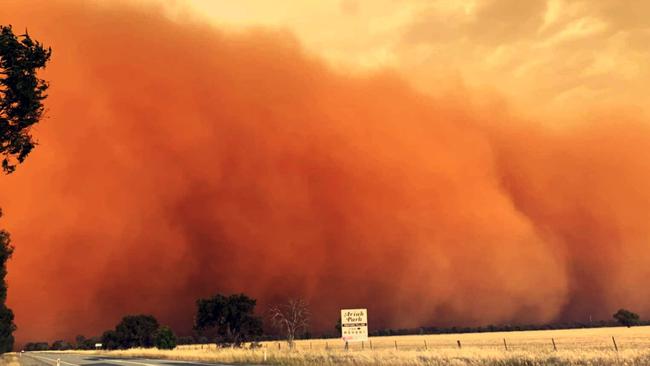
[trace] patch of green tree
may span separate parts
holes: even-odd
[[[177,341],[176,336],[170,327],[165,326],[160,327],[154,332],[153,337],[154,346],[159,349],[173,349],[177,346]]]
[[[86,338],[86,337],[82,335],[78,335],[75,339],[75,344],[74,348],[80,350],[90,350],[95,349],[95,345],[102,342],[100,337],[90,338]]]
[[[635,313],[625,309],[619,309],[614,315],[613,313],[613,318],[621,325],[629,327],[641,324],[640,316]]]
[[[22,163],[34,148],[36,143],[30,133],[30,128],[41,120],[44,109],[43,101],[47,97],[45,93],[48,87],[48,83],[37,76],[37,71],[45,67],[51,56],[51,49],[45,47],[40,43],[32,39],[29,34],[15,35],[11,26],[0,26],[0,161],[2,172],[9,174],[13,172],[18,164]],[[0,230],[0,353],[8,352],[13,349],[14,341],[13,333],[16,329],[13,311],[6,306],[7,286],[5,278],[7,274],[7,263],[14,251],[8,231]]]
[[[26,351],[42,351],[49,350],[50,348],[49,344],[46,342],[30,342],[25,344],[24,349]]]
[[[238,346],[243,342],[257,340],[262,334],[262,319],[254,314],[256,304],[256,300],[249,297],[244,294],[234,294],[227,296],[221,294],[217,294],[211,297],[197,300],[196,304],[197,308],[195,319],[194,329],[202,336],[212,337],[216,343],[224,346],[233,345]]]
[[[155,332],[161,327],[156,319],[151,315],[127,315],[115,327],[115,329],[106,331],[102,336],[102,347],[108,349],[124,349],[141,347],[146,348],[154,347]]]

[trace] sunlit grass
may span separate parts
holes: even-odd
[[[0,365],[5,366],[21,366],[18,360],[18,358],[17,354],[13,353],[6,353],[8,354],[3,354],[0,358]]]
[[[338,339],[297,341],[296,349],[288,350],[285,343],[267,342],[259,349],[218,348],[214,345],[192,346],[181,346],[174,350],[138,349],[108,352],[108,355],[131,357],[158,358],[204,362],[240,363],[286,365],[443,365],[447,366],[480,365],[518,366],[559,365],[650,365],[650,327],[607,328],[563,330],[437,335],[382,337],[371,338],[372,344],[364,342],[363,349],[360,343],[350,344],[349,350],[344,350],[344,343]],[[615,350],[611,336],[615,337],[619,351]],[[556,341],[557,351],[553,348],[552,339]],[[461,342],[462,348],[458,348],[457,341]]]

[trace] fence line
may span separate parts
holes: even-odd
[[[368,348],[365,342],[360,342],[334,341],[332,346],[329,341],[312,340],[306,341],[296,340],[293,347],[298,350],[341,350],[371,351],[391,348],[395,350],[411,350],[432,351],[451,348],[464,349],[472,348],[489,349],[501,349],[507,351],[516,350],[537,349],[547,341],[540,338],[511,338],[509,342],[503,337],[500,343],[495,339],[480,340],[476,339],[457,339],[455,343],[451,340],[436,340],[431,337],[420,336],[410,340],[387,339],[376,338],[368,340]],[[564,349],[582,349],[586,348],[607,349],[619,352],[619,343],[613,335],[609,347],[603,338],[598,337],[570,338],[566,341]],[[193,344],[179,345],[177,349],[215,351],[220,348],[216,343],[208,344]],[[266,350],[275,343],[278,351],[289,350],[289,347],[282,347],[283,341],[275,341],[271,342],[262,342],[261,346]],[[644,347],[650,347],[650,335],[646,337],[635,337],[636,342],[642,341]],[[551,336],[552,351],[557,351],[562,341]],[[250,343],[247,347],[254,348]]]

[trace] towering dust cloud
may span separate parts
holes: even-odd
[[[0,22],[28,30],[54,48],[53,62],[44,76],[52,82],[47,120],[34,132],[41,144],[18,173],[1,179],[0,201],[6,215],[2,225],[12,232],[17,251],[9,269],[9,302],[16,311],[19,341],[99,334],[127,313],[150,312],[180,331],[190,329],[195,298],[218,292],[244,292],[259,299],[261,307],[297,295],[311,302],[315,332],[333,329],[339,308],[369,307],[372,326],[456,325],[605,318],[623,305],[643,313],[650,311],[647,283],[650,255],[650,129],[647,122],[623,115],[575,116],[573,125],[554,130],[509,116],[500,109],[469,108],[461,98],[431,98],[421,95],[393,74],[341,75],[304,51],[291,35],[271,30],[254,30],[233,34],[201,25],[170,21],[156,8],[126,5],[91,5],[86,2],[36,2],[29,8],[10,0],[0,15]]]

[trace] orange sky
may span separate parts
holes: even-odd
[[[397,69],[420,88],[431,93],[439,93],[441,85],[480,87],[497,91],[520,103],[533,104],[538,108],[558,113],[568,108],[592,109],[596,100],[601,107],[626,106],[645,109],[650,103],[646,91],[650,78],[647,60],[650,55],[647,45],[650,40],[650,4],[643,0],[626,1],[624,6],[617,0],[536,0],[523,2],[516,0],[481,0],[465,1],[443,0],[400,0],[282,1],[249,0],[237,1],[194,0],[189,2],[172,2],[168,7],[169,14],[185,14],[180,9],[192,8],[217,25],[244,27],[254,23],[287,29],[304,41],[305,47],[344,67],[392,67]]]
[[[46,119],[33,131],[40,144],[15,174],[0,179],[3,226],[11,232],[16,251],[9,267],[9,303],[16,313],[18,342],[98,335],[127,313],[150,312],[183,334],[189,332],[195,298],[217,292],[243,291],[260,299],[260,308],[289,296],[305,296],[313,307],[315,332],[332,330],[340,307],[369,307],[373,328],[579,320],[608,318],[620,306],[647,313],[650,309],[646,283],[650,210],[650,129],[645,115],[644,20],[645,2],[636,2],[636,12],[619,10],[612,1],[539,2],[485,1],[458,9],[452,2],[348,1],[295,6],[292,2],[233,2],[33,1],[29,8],[17,0],[8,0],[0,22],[25,29],[54,49],[53,61],[43,75],[52,83]]]

